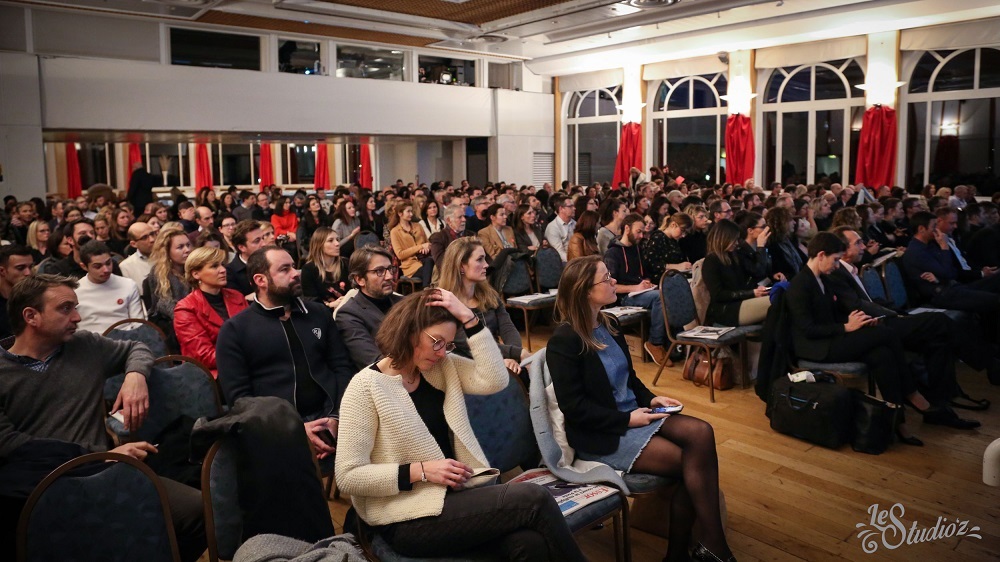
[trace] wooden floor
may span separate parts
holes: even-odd
[[[963,416],[983,421],[983,427],[969,432],[923,425],[911,413],[910,424],[927,445],[921,449],[897,444],[878,457],[854,452],[849,446],[833,451],[772,432],[764,415],[764,406],[751,389],[717,392],[717,403],[710,404],[707,390],[681,380],[679,368],[667,369],[656,388],[651,386],[656,364],[635,362],[639,376],[655,393],[675,397],[685,404],[685,413],[710,421],[716,431],[721,483],[728,505],[727,538],[739,562],[762,560],[848,561],[973,561],[1000,560],[1000,489],[982,484],[982,455],[986,446],[1000,436],[1000,387],[991,387],[984,376],[961,367],[960,380],[968,394],[990,398],[995,405],[986,412],[959,411]],[[901,518],[909,530],[915,521],[919,529],[934,526],[940,516],[948,521],[967,520],[969,529],[978,525],[981,539],[955,536],[888,549],[877,533],[878,549],[870,554],[864,553],[858,533],[870,528],[869,507],[875,504],[886,510],[898,502],[906,510]],[[614,561],[611,525],[602,530],[585,531],[576,536],[589,560]],[[632,544],[634,562],[660,561],[666,549],[666,540],[633,529]],[[339,532],[350,499],[329,502]],[[531,331],[536,350],[545,342],[551,330],[541,327]],[[900,539],[887,531],[885,538],[888,545],[898,544]]]

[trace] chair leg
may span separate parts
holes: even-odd
[[[622,543],[622,547],[624,555],[624,562],[632,562],[632,557],[629,514],[630,508],[627,498],[623,496],[622,499],[622,509],[620,514],[622,521],[622,532],[623,538]]]
[[[708,373],[707,386],[709,387],[710,395],[710,403],[716,403],[715,396],[714,381],[712,375],[714,366],[713,364],[714,360],[711,348],[709,348],[706,353],[708,358]]]
[[[331,497],[331,493],[333,489],[334,485],[334,477],[332,473],[327,478],[327,482],[325,488],[325,498],[329,501]]]
[[[622,522],[621,511],[613,517],[614,545],[616,562],[623,562],[622,557],[623,557],[624,545],[621,538],[622,528]]]
[[[659,365],[655,376],[652,385],[656,386],[661,375],[665,367],[666,361],[663,361],[663,363]],[[645,357],[645,350],[643,350],[643,354]]]
[[[530,318],[529,313],[527,309],[522,309],[524,317],[525,329],[527,345],[528,352],[533,352],[531,341],[530,326]]]
[[[741,388],[745,390],[748,386],[748,383],[751,377],[749,371],[748,344],[747,340],[743,339],[739,344],[742,375]]]

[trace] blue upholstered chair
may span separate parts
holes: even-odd
[[[79,559],[128,562],[138,560],[149,562],[179,562],[179,553],[165,491],[154,472],[141,462],[118,453],[94,453],[76,458],[62,465],[46,477],[30,495],[20,517],[17,542],[18,560],[22,562]]]
[[[534,258],[535,279],[538,292],[545,292],[551,289],[557,288],[560,280],[563,269],[563,263],[558,251],[553,248],[549,247],[540,249],[535,253]]]
[[[222,410],[217,384],[205,368],[194,359],[182,356],[170,355],[157,359],[147,380],[150,404],[146,421],[136,432],[129,432],[116,418],[108,417],[105,424],[119,442],[142,441],[153,441],[168,425],[180,417],[185,416],[195,419],[220,415]],[[104,397],[110,409],[124,381],[124,374],[107,379],[104,389]]]
[[[869,265],[867,265],[861,268],[860,276],[863,285],[866,291],[873,301],[888,301],[888,297],[885,286],[881,277],[878,271]]]
[[[203,462],[201,475],[203,502],[205,514],[205,527],[210,561],[231,560],[242,543],[243,526],[242,515],[239,502],[236,451],[232,440],[224,438],[214,443],[207,453]]]
[[[145,344],[157,359],[168,354],[167,336],[160,327],[150,321],[142,319],[125,319],[114,323],[105,330],[102,336],[119,341],[135,341]]]
[[[361,248],[365,246],[381,246],[380,242],[376,234],[370,231],[366,230],[359,233],[357,237],[355,237],[354,244],[355,248]]]

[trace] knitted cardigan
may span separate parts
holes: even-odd
[[[383,525],[441,514],[447,487],[429,482],[415,482],[411,491],[401,493],[398,487],[399,465],[446,458],[422,421],[399,376],[390,376],[367,367],[352,378],[341,403],[335,473],[338,487],[350,496],[359,516],[370,525]],[[456,459],[475,469],[489,467],[488,461],[474,434],[466,410],[464,394],[482,395],[496,393],[506,387],[509,377],[500,352],[492,334],[484,328],[468,338],[473,360],[449,353],[431,369],[423,374],[425,382],[444,392],[444,415],[452,433]]]

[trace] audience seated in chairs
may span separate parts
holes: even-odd
[[[226,266],[227,274],[227,287],[236,291],[245,296],[254,294],[254,289],[246,273],[246,263],[250,255],[260,248],[270,244],[266,243],[264,231],[262,227],[263,222],[255,221],[241,221],[236,226],[232,235],[232,239],[236,255]]]
[[[423,204],[421,208],[421,218],[419,222],[429,240],[432,235],[446,227],[442,218],[441,205],[436,199],[427,199]]]
[[[558,251],[564,263],[568,260],[569,241],[575,229],[576,223],[574,219],[575,207],[572,200],[562,193],[556,193],[550,200],[556,216],[546,226],[544,233],[549,245]]]
[[[580,214],[572,235],[570,239],[567,251],[567,260],[571,261],[576,258],[594,255],[598,255],[597,233],[599,216],[596,211],[585,210]]]
[[[692,226],[685,236],[678,242],[689,262],[693,263],[705,257],[707,250],[707,232],[711,223],[708,217],[708,213],[706,209],[703,205],[698,204],[694,205],[687,205],[683,211],[692,218]]]
[[[355,247],[355,241],[357,237],[363,229],[378,233],[374,228],[364,226],[354,201],[345,198],[337,207],[333,216],[332,228],[336,233],[342,248],[342,255],[347,258],[351,256]]]
[[[168,334],[169,347],[175,350],[179,348],[173,330],[173,317],[176,304],[190,292],[190,286],[184,280],[184,266],[193,246],[181,227],[168,227],[162,228],[156,239],[150,259],[152,264],[150,273],[145,280],[147,298],[150,303],[148,307],[149,318]]]
[[[131,318],[146,319],[138,287],[131,279],[112,274],[113,262],[110,249],[102,242],[94,240],[87,243],[80,249],[81,265],[87,270],[87,275],[79,280],[76,292],[79,302],[78,311],[82,319],[77,328],[102,335],[111,325],[119,321]]]
[[[335,308],[349,288],[347,261],[341,255],[341,247],[337,233],[328,227],[319,227],[314,233],[309,243],[309,251],[305,263],[302,267],[302,280],[303,296],[323,303],[331,308]]]
[[[237,291],[226,288],[227,274],[225,267],[225,252],[219,249],[205,247],[192,250],[185,263],[185,278],[191,287],[191,293],[179,301],[175,307],[173,323],[181,354],[198,360],[210,371],[213,377],[218,378],[218,370],[216,362],[216,345],[220,328],[225,321],[247,308],[247,300]]]
[[[68,237],[64,235],[63,228],[56,228],[50,235],[47,244],[47,255],[37,266],[37,273],[56,274],[60,274],[60,262],[67,257],[72,255],[73,251],[72,240]]]
[[[692,228],[693,220],[687,213],[676,213],[672,215],[664,215],[660,228],[647,232],[640,244],[643,260],[643,264],[651,279],[659,280],[665,270],[672,269],[688,273],[692,268],[692,261],[688,259],[681,247],[680,242]]]
[[[276,237],[285,239],[288,243],[292,243],[296,242],[296,235],[299,223],[299,217],[293,209],[292,199],[283,196],[277,200],[274,212],[269,220],[274,227]]]
[[[434,289],[412,294],[393,307],[379,331],[376,340],[385,357],[356,375],[346,391],[341,410],[342,429],[337,452],[336,475],[339,488],[349,494],[360,518],[402,555],[421,557],[459,556],[472,549],[487,548],[511,560],[540,559],[567,561],[584,560],[555,501],[545,489],[531,484],[481,485],[486,478],[473,475],[490,466],[471,427],[462,394],[490,394],[503,389],[509,380],[500,352],[477,316],[448,291]],[[474,360],[449,353],[459,324],[466,328]]]
[[[408,277],[418,276],[424,287],[430,286],[434,262],[430,256],[430,245],[425,236],[423,229],[413,221],[414,216],[412,205],[409,201],[401,200],[395,204],[395,212],[389,225],[392,250],[400,262],[400,268],[403,274]]]
[[[494,204],[487,209],[486,214],[490,224],[477,232],[478,236],[490,260],[494,259],[503,249],[515,248],[516,244],[513,229],[508,224],[508,212],[502,205]]]
[[[380,357],[380,352],[375,342],[375,337],[382,322],[392,306],[402,298],[393,292],[398,268],[392,265],[392,255],[381,246],[369,246],[359,247],[351,257],[349,271],[350,277],[358,293],[345,301],[336,312],[335,319],[345,345],[349,352],[356,371],[360,370],[371,364]]]
[[[547,247],[547,242],[544,236],[544,231],[538,224],[539,219],[538,212],[529,205],[524,204],[517,207],[514,217],[514,235],[517,248],[523,252],[533,253],[544,247]]]
[[[140,295],[143,295],[142,286],[151,269],[151,264],[149,260],[158,231],[146,222],[136,222],[131,225],[128,230],[129,244],[135,251],[119,264],[123,276],[132,280],[140,290]]]
[[[514,374],[521,373],[520,362],[531,354],[522,347],[521,338],[496,290],[490,284],[487,277],[488,261],[482,244],[477,237],[465,237],[457,240],[448,247],[442,262],[438,286],[452,293],[479,318],[481,324],[485,326],[494,339],[499,338],[498,344],[506,366]],[[458,329],[455,339],[456,352],[468,357],[472,356],[465,330]]]
[[[616,470],[675,477],[682,480],[684,486],[676,491],[670,506],[669,542],[665,560],[689,560],[688,544],[692,526],[698,526],[702,540],[692,555],[698,560],[732,560],[731,551],[727,543],[720,514],[717,455],[713,428],[707,423],[689,416],[652,413],[651,408],[680,405],[676,400],[651,393],[636,376],[627,346],[613,318],[600,312],[601,308],[617,301],[616,280],[597,256],[576,260],[568,264],[560,282],[556,310],[563,323],[558,326],[548,344],[546,358],[559,406],[565,416],[565,426],[568,442],[582,459],[606,463]],[[630,236],[630,223],[626,219],[624,238]]]
[[[621,240],[613,240],[603,258],[608,270],[608,277],[616,280],[614,284],[618,304],[644,308],[650,311],[650,327],[649,340],[644,345],[645,350],[657,365],[663,364],[667,359],[667,353],[663,346],[667,343],[665,324],[662,311],[659,290],[654,290],[657,286],[645,273],[639,244],[644,236],[644,222],[642,216],[632,213],[627,216],[623,222],[623,232]],[[637,291],[644,291],[634,296],[628,294]]]
[[[629,207],[623,200],[612,197],[604,201],[600,206],[598,212],[600,216],[600,227],[597,233],[598,254],[603,256],[612,240],[616,239],[621,235],[623,218],[629,213]]]
[[[86,276],[86,272],[81,266],[82,261],[79,252],[83,245],[92,240],[97,239],[93,221],[89,219],[80,219],[66,225],[63,232],[65,238],[73,248],[72,254],[68,255],[55,263],[52,272],[77,279]],[[121,275],[120,267],[113,263],[113,274]]]
[[[734,222],[724,219],[709,229],[707,244],[707,255],[704,260],[702,268],[702,276],[711,298],[706,315],[706,323],[710,325],[717,324],[725,326],[744,326],[763,323],[770,305],[769,287],[758,285],[755,281],[745,270],[736,251],[739,243],[740,229]]]
[[[324,304],[302,301],[300,272],[296,269],[291,255],[279,248],[265,247],[251,254],[246,270],[256,287],[256,300],[247,310],[224,323],[219,332],[216,354],[220,384],[228,404],[233,405],[237,399],[246,396],[274,396],[282,398],[294,405],[305,423],[307,435],[321,458],[333,453],[333,447],[319,435],[329,431],[336,435],[337,423],[335,418],[343,392],[354,371],[346,349],[328,308]]]
[[[809,243],[809,258],[804,268],[792,281],[785,299],[791,319],[794,350],[796,356],[815,361],[826,362],[862,361],[866,364],[885,400],[903,406],[904,400],[921,413],[929,412],[932,406],[919,391],[904,354],[904,349],[898,334],[861,310],[845,311],[838,308],[832,290],[827,287],[821,276],[828,276],[837,268],[846,248],[843,242],[833,233],[823,232],[817,234]],[[906,444],[920,444],[902,423],[897,431]]]
[[[444,217],[445,227],[429,237],[430,251],[436,270],[439,270],[441,261],[447,247],[457,238],[467,235],[466,226],[465,206],[460,204],[451,204],[444,209]]]
[[[14,285],[32,275],[32,264],[33,260],[31,251],[28,247],[18,244],[12,244],[0,247],[0,312],[4,313],[0,317],[0,339],[6,338],[13,335],[12,327],[6,313],[7,307]]]
[[[786,207],[776,207],[769,210],[765,218],[771,237],[766,247],[772,261],[771,274],[782,274],[785,279],[792,280],[804,266],[807,256],[802,251],[795,236],[797,225],[797,220]]]
[[[4,427],[0,429],[0,471],[6,472],[2,478],[4,514],[0,519],[6,522],[16,521],[20,506],[33,488],[48,472],[74,457],[109,449],[103,417],[93,414],[103,408],[102,391],[106,379],[125,372],[125,381],[114,403],[113,411],[120,411],[128,428],[139,428],[144,422],[149,405],[146,378],[153,364],[153,356],[144,345],[136,342],[116,342],[89,332],[75,330],[81,318],[77,312],[76,282],[70,278],[41,274],[24,279],[13,288],[8,308],[16,339],[9,349],[0,350],[0,399],[4,404]],[[196,490],[165,478],[161,482],[166,489],[182,559],[186,561],[196,561],[205,549],[201,494]],[[111,451],[141,460],[158,449],[148,441],[124,444]],[[0,543],[4,547],[14,547],[13,537],[5,537]],[[3,533],[13,532],[13,525],[4,524]]]

